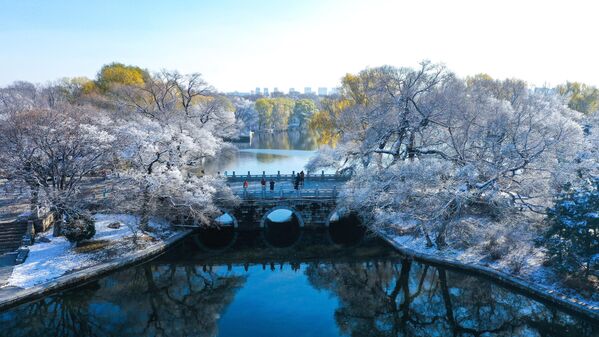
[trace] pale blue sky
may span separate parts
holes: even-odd
[[[257,86],[282,89],[325,86],[334,87],[345,73],[384,64],[414,66],[421,58],[443,63],[461,76],[485,71],[497,78],[518,77],[537,85],[560,83],[568,79],[599,85],[599,44],[597,36],[598,6],[594,0],[556,1],[519,0],[493,1],[461,0],[390,1],[380,0],[306,0],[290,1],[256,0],[173,1],[93,0],[66,1],[0,0],[0,86],[16,80],[25,80],[42,83],[66,76],[86,76],[92,78],[103,64],[115,61],[137,65],[151,70],[174,69],[184,72],[200,72],[212,84],[222,91],[249,91]]]

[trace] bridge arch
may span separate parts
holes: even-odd
[[[231,218],[233,228],[238,229],[239,225],[237,218],[233,215],[233,211],[228,209],[222,208],[218,210],[223,213],[222,214],[214,219],[214,221],[218,226],[219,224],[224,227],[230,226],[227,224],[222,223],[217,219],[227,216]],[[225,217],[223,220],[227,220]]]
[[[300,241],[303,234],[304,221],[300,212],[289,206],[276,206],[265,213],[261,220],[260,224],[262,239],[266,245],[272,248],[289,248],[294,246]],[[272,221],[269,217],[270,214],[279,210],[283,210],[291,212],[288,220],[284,221]]]
[[[291,212],[293,217],[294,214],[299,224],[299,228],[303,228],[305,224],[302,216],[300,212],[299,212],[294,208],[290,206],[275,206],[267,211],[262,217],[260,223],[260,228],[264,229],[269,215],[275,211],[280,210],[287,210]]]
[[[214,225],[206,227],[200,227],[193,237],[193,240],[197,246],[205,250],[218,252],[226,250],[235,244],[238,236],[237,229],[239,225],[236,218],[231,211],[224,209],[218,209],[222,214],[213,219]]]
[[[360,243],[364,239],[366,232],[366,227],[364,224],[363,218],[357,212],[343,208],[335,208],[329,215],[326,220],[327,235],[330,242],[337,245],[348,246],[352,246]]]

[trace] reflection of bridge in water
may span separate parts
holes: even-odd
[[[321,228],[304,230],[299,240],[293,244],[293,249],[280,249],[272,245],[262,231],[214,231],[204,229],[188,238],[177,248],[182,254],[169,254],[175,256],[177,264],[183,264],[187,261],[191,264],[217,265],[222,264],[247,264],[276,265],[278,268],[285,264],[292,264],[309,262],[324,263],[359,263],[367,261],[373,262],[379,260],[396,259],[400,257],[399,253],[376,236],[362,234],[358,241],[351,244],[341,244],[336,242],[339,238],[335,234]]]
[[[289,210],[299,227],[329,227],[331,216],[336,212],[336,201],[338,188],[350,178],[345,175],[318,173],[320,174],[305,174],[303,183],[296,190],[295,183],[297,172],[282,175],[279,170],[278,174],[268,175],[264,173],[253,176],[250,171],[245,175],[225,172],[227,183],[240,200],[239,206],[231,206],[223,203],[218,206],[224,213],[228,213],[233,220],[231,225],[240,230],[250,230],[267,227],[269,223],[269,215],[274,211],[281,209]],[[274,188],[270,190],[270,181],[274,181]],[[266,180],[266,185],[261,185],[261,179]],[[244,188],[244,182],[248,182],[248,186]]]

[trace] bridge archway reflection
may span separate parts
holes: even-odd
[[[366,227],[363,225],[362,220],[358,213],[353,211],[341,208],[343,209],[337,209],[330,214],[327,220],[328,235],[331,242],[338,245],[347,246],[352,246],[360,243],[364,238],[366,231]]]
[[[233,245],[237,238],[237,233],[238,223],[236,218],[228,211],[222,211],[222,214],[214,219],[214,223],[212,227],[206,227],[200,228],[198,235],[194,235],[194,240],[198,246],[205,249],[218,251],[227,249]]]
[[[292,208],[281,206],[272,209],[265,214],[261,220],[260,225],[262,232],[263,238],[266,244],[274,248],[288,248],[293,246],[300,240],[302,233],[302,227],[304,227],[304,222],[299,212]]]

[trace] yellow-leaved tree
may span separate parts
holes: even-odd
[[[112,64],[105,65],[101,68],[98,74],[96,84],[104,92],[108,90],[112,85],[116,84],[134,86],[143,86],[149,76],[148,72],[140,67],[121,64],[122,63],[110,63]]]

